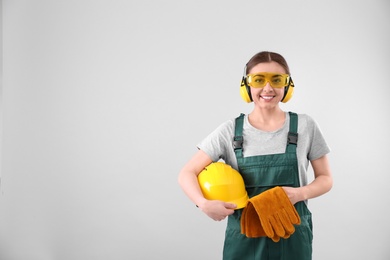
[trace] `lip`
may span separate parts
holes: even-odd
[[[269,101],[270,101],[276,96],[266,95],[262,95],[260,96],[261,98],[262,99],[268,102]]]

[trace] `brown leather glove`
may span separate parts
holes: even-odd
[[[252,203],[249,201],[245,208],[243,210],[241,217],[240,226],[241,224],[241,233],[245,235],[250,238],[263,237],[267,236],[262,226],[261,225],[260,219]]]
[[[260,218],[260,221],[265,232],[273,241],[278,242],[280,237],[287,238],[295,232],[294,224],[300,224],[300,218],[298,213],[295,208],[291,203],[289,199],[284,190],[280,187],[275,187],[260,194],[255,197],[259,197],[253,200],[254,207]]]
[[[275,242],[279,241],[281,237],[286,239],[295,232],[294,224],[300,224],[300,218],[295,208],[291,203],[284,191],[281,187],[276,187],[271,189],[249,199],[247,206],[243,210],[241,218],[241,233],[246,235],[248,237],[258,237],[267,236]]]

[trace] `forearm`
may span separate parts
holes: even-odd
[[[180,173],[178,180],[179,184],[187,196],[207,215],[211,218],[217,221],[223,220],[229,215],[234,214],[234,209],[238,206],[235,204],[226,202],[218,200],[208,200],[204,197],[202,192],[197,178],[198,172],[197,170],[191,170],[192,168],[187,165],[183,169]]]
[[[326,193],[331,189],[333,184],[332,177],[330,176],[325,175],[321,175],[316,178],[309,184],[305,186],[299,188],[300,192],[300,196],[299,200],[301,201],[310,199],[321,196],[322,195]]]
[[[197,181],[197,176],[193,173],[189,172],[184,169],[180,172],[178,180],[179,184],[185,193],[189,198],[195,205],[202,205],[206,199],[204,197],[199,186],[198,179]]]
[[[311,162],[314,172],[315,178],[310,184],[297,188],[283,187],[291,202],[294,204],[300,201],[304,201],[310,199],[323,195],[331,189],[333,185],[333,180],[330,169],[327,157],[325,156]]]
[[[187,162],[187,163],[182,169],[179,174],[178,179],[179,184],[185,193],[196,205],[201,206],[206,200],[203,195],[200,188],[197,176],[204,168],[212,162],[211,158],[207,154],[200,150]]]
[[[311,161],[312,169],[313,167],[315,179],[309,184],[305,186],[300,188],[300,193],[301,197],[300,200],[306,200],[314,198],[322,195],[328,192],[332,188],[333,184],[333,180],[328,160],[326,155],[318,159]]]

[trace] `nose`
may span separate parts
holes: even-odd
[[[268,81],[267,84],[263,87],[263,91],[268,92],[273,92],[274,89],[272,87]]]

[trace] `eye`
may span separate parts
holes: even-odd
[[[261,83],[260,84],[265,82],[265,78],[261,76],[256,76],[253,78],[253,82],[257,83]]]
[[[280,76],[275,76],[272,78],[272,82],[275,83],[280,83],[278,84],[282,83],[282,77]]]

